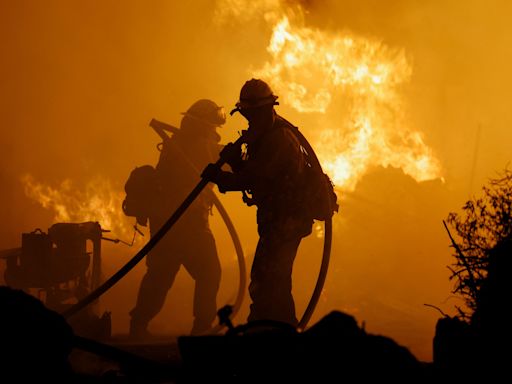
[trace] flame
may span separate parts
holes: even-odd
[[[77,188],[71,180],[67,179],[61,182],[59,186],[55,188],[36,181],[32,175],[26,174],[21,178],[26,196],[38,202],[41,206],[54,212],[54,222],[85,222],[90,221],[99,222],[103,229],[111,230],[114,235],[126,237],[133,236],[133,225],[129,224],[127,219],[122,211],[121,207],[124,196],[123,192],[115,189],[107,179],[97,177],[88,182],[83,190]]]
[[[243,23],[251,21],[253,19],[263,17],[264,20],[271,21],[276,19],[281,11],[281,0],[275,0],[244,1],[238,0],[222,0],[217,2],[214,15],[214,20],[217,24],[222,25],[235,21],[238,23]]]
[[[359,181],[370,169],[379,166],[400,168],[418,182],[441,177],[441,166],[419,131],[413,129],[408,121],[406,104],[402,89],[411,79],[412,67],[403,49],[390,48],[377,39],[357,35],[348,31],[332,32],[306,27],[302,11],[286,7],[286,2],[267,1],[259,9],[273,30],[267,48],[270,59],[259,68],[252,70],[251,75],[267,81],[281,100],[302,114],[317,114],[319,127],[315,127],[319,133],[312,137],[312,143],[325,170],[330,176],[338,189],[353,190]],[[230,10],[234,16],[248,5],[246,17],[258,14],[254,8],[256,2],[225,0],[217,3],[225,19]]]

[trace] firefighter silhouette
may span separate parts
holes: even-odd
[[[300,188],[297,186],[303,184],[306,162],[299,141],[290,128],[291,124],[275,112],[274,107],[277,103],[277,98],[267,83],[258,79],[251,79],[245,83],[240,92],[240,98],[233,113],[238,110],[249,122],[248,130],[244,132],[246,148],[244,154],[240,147],[228,148],[232,172],[223,171],[211,164],[203,171],[203,177],[217,184],[220,191],[243,191],[246,204],[257,206],[257,219],[259,238],[251,271],[251,279],[249,291],[252,300],[248,321],[263,320],[274,320],[297,325],[294,301],[292,295],[292,268],[301,239],[311,233],[313,218],[304,212],[299,202]]]
[[[204,190],[175,225],[147,256],[147,270],[142,280],[135,307],[131,312],[130,335],[135,338],[143,338],[149,336],[147,329],[149,323],[162,309],[167,294],[173,283],[179,269],[182,265],[195,281],[193,309],[194,321],[191,334],[200,334],[210,329],[216,316],[216,298],[220,283],[221,271],[214,238],[209,227],[209,215],[213,203]],[[218,158],[220,147],[220,137],[216,130],[225,123],[225,110],[211,100],[203,99],[194,103],[183,115],[179,131],[162,143],[159,160],[154,170],[156,186],[157,193],[151,192],[147,197],[152,208],[147,210],[151,235],[155,234],[179,205],[198,181],[199,177],[191,169],[191,165],[197,169],[202,169],[210,162]]]

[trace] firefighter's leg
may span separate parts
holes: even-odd
[[[267,319],[280,321],[288,323],[292,325],[297,325],[298,323],[295,313],[295,307],[292,295],[292,274],[293,264],[301,238],[299,237],[284,239],[274,233],[270,233],[261,237],[258,243],[251,271],[251,280],[249,288],[250,296],[252,300],[248,321],[261,320]]]
[[[163,243],[157,246],[154,251],[147,256],[147,270],[142,280],[139,290],[135,308],[131,311],[130,334],[135,337],[143,337],[147,332],[147,328],[149,321],[157,315],[163,307],[166,296],[173,283],[181,263],[176,254]]]
[[[221,277],[221,268],[217,253],[214,237],[208,230],[197,235],[191,242],[187,255],[183,263],[184,266],[195,281],[194,300],[193,306],[194,316],[194,322],[191,334],[199,334],[203,333],[211,328],[216,316],[217,309],[216,302],[216,298],[220,283]]]

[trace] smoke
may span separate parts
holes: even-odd
[[[423,307],[423,303],[438,305],[447,313],[459,302],[447,301],[452,288],[445,265],[450,264],[450,252],[441,221],[450,210],[455,210],[489,178],[510,161],[512,115],[508,104],[511,76],[512,49],[509,41],[512,31],[508,18],[512,5],[505,1],[430,1],[353,1],[251,2],[217,1],[129,3],[112,1],[97,3],[56,0],[43,2],[16,1],[0,3],[1,78],[0,109],[2,136],[0,143],[0,198],[2,202],[1,249],[20,246],[21,233],[52,225],[55,214],[25,194],[21,176],[30,173],[37,182],[61,192],[64,179],[76,187],[75,198],[97,176],[108,181],[114,195],[121,195],[124,182],[135,165],[156,164],[158,139],[147,126],[152,117],[179,126],[180,114],[199,98],[209,98],[229,108],[236,102],[241,85],[274,58],[267,50],[272,37],[272,23],[284,14],[291,20],[303,20],[303,27],[332,36],[349,31],[354,36],[379,42],[403,54],[410,68],[407,81],[399,85],[401,99],[407,105],[405,119],[441,164],[446,185],[434,180],[420,183],[393,167],[403,166],[392,163],[366,167],[353,192],[346,192],[336,222],[332,262],[325,290],[313,321],[334,309],[346,310],[367,323],[367,329],[394,337],[421,358],[431,360],[431,341],[437,314]],[[189,331],[192,315],[192,280],[183,272],[174,285],[165,308],[152,325],[156,331],[181,333]],[[304,309],[315,281],[322,240],[312,236],[303,242],[294,271],[294,289],[299,315]],[[281,94],[278,112],[300,127],[320,149],[315,132],[336,128],[346,112],[339,95],[331,98],[329,119],[321,119],[317,113],[298,113]],[[124,332],[144,266],[140,266],[102,299],[102,306],[113,311],[114,332]],[[215,214],[212,224],[225,273],[218,302],[223,305],[237,291],[234,252],[221,222]],[[222,196],[236,226],[249,262],[257,239],[254,210],[243,206],[237,194]],[[108,244],[103,251],[106,275],[110,275],[137,250]],[[223,142],[231,141],[246,124],[240,116],[231,118],[222,132]],[[236,322],[244,321],[248,304],[247,299]]]

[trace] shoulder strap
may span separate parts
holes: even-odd
[[[281,116],[278,117],[286,124],[284,124],[295,136],[299,142],[306,156],[310,166],[315,170],[318,175],[322,175],[322,178],[325,178],[325,183],[326,199],[329,194],[329,211],[331,215],[335,212],[338,212],[339,206],[337,202],[337,197],[335,192],[334,187],[329,177],[323,170],[317,156],[315,152],[306,138],[302,134],[297,127],[292,124]]]
[[[323,173],[321,165],[316,154],[308,141],[300,131],[298,127],[294,125],[284,118],[278,115],[278,118],[284,122],[283,126],[287,127],[295,136],[304,150],[311,164],[310,165],[318,170]]]

